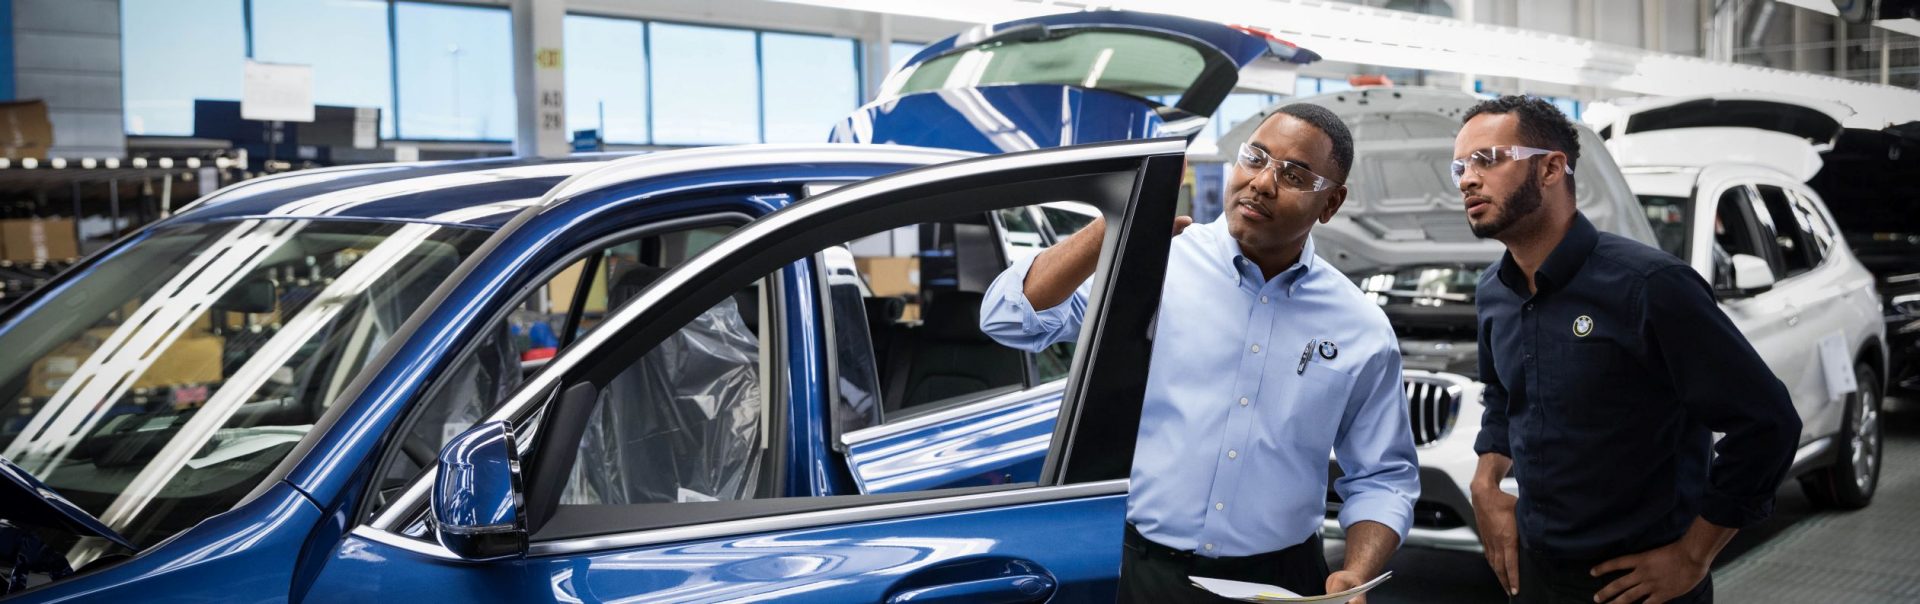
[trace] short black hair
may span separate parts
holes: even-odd
[[[1527,146],[1563,152],[1567,155],[1569,167],[1576,166],[1580,155],[1580,146],[1577,130],[1567,116],[1551,103],[1538,97],[1519,95],[1506,95],[1482,101],[1468,110],[1463,117],[1463,124],[1482,114],[1510,114],[1516,116],[1519,122],[1520,143]],[[1567,174],[1567,191],[1574,191],[1574,174]]]
[[[1352,135],[1343,121],[1331,111],[1319,105],[1308,103],[1293,103],[1280,107],[1274,114],[1285,114],[1301,120],[1321,131],[1331,140],[1333,160],[1338,167],[1343,185],[1350,172],[1354,157],[1354,145]]]

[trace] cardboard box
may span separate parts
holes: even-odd
[[[919,262],[918,257],[864,257],[855,259],[857,269],[866,280],[871,291],[875,296],[917,297],[920,291]]]
[[[0,102],[0,155],[15,160],[27,158],[46,160],[49,148],[54,145],[53,131],[45,102],[40,100]]]
[[[38,219],[12,219],[0,220],[0,258],[20,262],[59,260],[77,258],[79,254],[73,220],[65,218],[42,218]]]
[[[218,383],[222,380],[221,369],[224,339],[201,331],[182,335],[137,378],[132,388],[149,388]],[[96,328],[46,354],[30,367],[26,396],[44,398],[53,396],[99,348],[115,328]]]

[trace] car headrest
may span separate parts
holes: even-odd
[[[618,308],[636,297],[645,289],[667,272],[667,269],[645,265],[637,265],[628,269],[618,277],[612,289],[608,292],[610,308]]]
[[[899,321],[904,313],[905,302],[901,297],[881,297],[863,298],[867,318],[871,322],[879,322],[883,324],[889,324]]]
[[[979,325],[979,316],[983,295],[978,292],[939,291],[926,305],[923,326],[925,336],[942,340],[991,342],[990,338],[981,331]]]

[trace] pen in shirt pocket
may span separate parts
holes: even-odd
[[[1296,375],[1303,375],[1318,339],[1309,339],[1300,356],[1296,371]]]

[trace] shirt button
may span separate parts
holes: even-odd
[[[1210,543],[1208,543],[1203,546],[1205,550],[1210,551],[1214,549],[1214,545]]]
[[[1230,450],[1227,455],[1231,459],[1237,459],[1237,450]]]
[[[1250,403],[1249,398],[1243,397],[1239,399],[1240,406],[1246,406]]]
[[[1263,304],[1267,304],[1269,301],[1269,297],[1264,295],[1260,297],[1260,302]]]
[[[1224,502],[1217,502],[1214,507],[1216,511],[1224,509]]]
[[[1251,346],[1251,352],[1256,354],[1260,352],[1261,349],[1259,345],[1256,344]]]
[[[1524,310],[1528,310],[1528,311],[1532,310],[1535,306],[1531,303],[1529,303],[1524,305]]]

